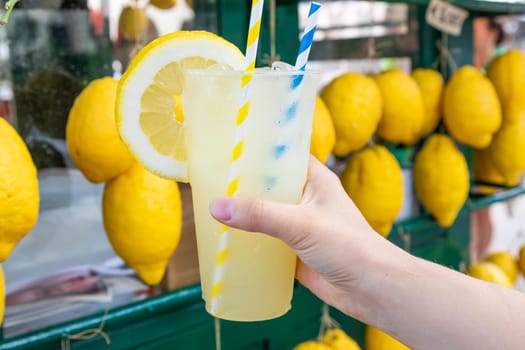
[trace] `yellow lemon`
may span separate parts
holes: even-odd
[[[334,149],[334,154],[341,157],[366,145],[376,130],[381,117],[382,103],[380,92],[374,80],[364,75],[356,73],[346,73],[332,80],[322,91],[321,96],[329,110],[333,120],[336,133],[336,141]]]
[[[456,70],[446,85],[443,98],[443,114],[445,125],[452,136],[460,142],[475,148],[484,148],[489,145],[495,132],[500,128],[502,121],[501,108],[499,100],[493,85],[478,69],[468,65]]]
[[[335,144],[336,136],[334,127],[330,113],[322,99],[320,97],[316,97],[315,106],[313,117],[312,133],[310,147],[310,153],[320,160],[321,162],[325,163],[332,152]]]
[[[409,145],[416,143],[419,140],[424,120],[424,107],[421,92],[415,80],[409,75],[399,69],[391,69],[376,76],[375,80],[381,92],[383,103],[383,110],[377,133],[380,137],[388,141],[397,142]]]
[[[495,134],[491,143],[487,149],[488,156],[494,166],[504,179],[504,184],[508,186],[513,186],[517,184],[525,169],[525,109],[515,122],[505,122],[500,129]]]
[[[512,49],[492,60],[488,68],[487,75],[492,82],[500,99],[502,105],[504,121],[515,122],[519,112],[525,111],[525,53],[516,49]]]
[[[474,180],[482,182],[486,182],[492,184],[501,185],[506,181],[503,177],[498,171],[491,160],[488,153],[487,148],[485,149],[474,149],[472,158],[473,172],[473,176]]]
[[[217,64],[236,69],[243,69],[244,57],[237,47],[214,34],[202,31],[179,31],[160,37],[146,45],[133,60],[119,82],[117,93],[116,115],[118,128],[123,139],[137,159],[149,170],[161,176],[187,182],[187,160],[186,137],[183,117],[180,116],[180,104],[175,97],[182,95],[182,68],[204,68]]]
[[[129,168],[133,161],[133,157],[119,136],[115,120],[115,108],[117,85],[117,81],[109,76],[91,81],[76,99],[70,112],[66,129],[66,142],[69,154],[74,163],[88,180],[95,183],[105,182],[120,174]]]
[[[513,284],[503,270],[497,265],[491,262],[487,261],[484,261],[472,264],[468,268],[467,274],[475,278],[490,282],[511,288]]]
[[[151,5],[160,9],[169,9],[175,6],[177,2],[177,0],[150,0],[149,3]]]
[[[148,24],[148,20],[143,8],[131,6],[127,6],[122,9],[122,11],[120,15],[118,24],[119,32],[126,38],[130,40],[137,40],[141,38],[146,31]]]
[[[182,224],[182,212],[180,195],[177,182],[161,178],[149,172],[139,164],[134,164],[129,170],[105,184],[103,195],[103,221],[107,236],[114,250],[129,266],[133,268],[144,282],[151,285],[159,283],[163,276],[168,260],[178,245]]]
[[[329,329],[323,334],[322,338],[322,342],[330,346],[334,350],[361,350],[361,349],[357,342],[350,337],[341,329]]]
[[[451,138],[445,135],[439,134],[434,134],[426,141],[416,156],[413,166],[415,191],[422,204],[435,218],[438,224],[443,227],[448,227],[452,225],[456,218],[459,211],[464,204],[468,196],[469,184],[469,175],[468,166],[465,157],[456,146]]]
[[[510,252],[506,251],[499,251],[490,254],[485,260],[491,262],[495,264],[502,269],[502,270],[507,276],[512,284],[516,282],[518,271],[518,265],[516,260]]]
[[[294,347],[293,350],[334,350],[331,347],[320,342],[314,341],[307,341],[299,344]]]
[[[401,209],[403,198],[403,179],[401,167],[395,157],[384,146],[378,145],[370,146],[352,155],[348,161],[341,176],[343,187],[372,227],[384,237],[388,236],[393,223]]]
[[[15,246],[25,235],[29,233],[37,221],[40,201],[37,175],[37,171],[30,154],[24,142],[16,131],[4,118],[0,117],[0,262],[6,261]]]
[[[417,68],[411,74],[412,78],[415,80],[419,87],[421,92],[424,109],[423,125],[420,131],[420,137],[424,136],[433,131],[437,126],[441,117],[441,102],[444,83],[443,78],[440,73],[435,70],[431,69]]]
[[[400,342],[386,333],[382,331],[377,328],[367,325],[365,329],[365,350],[410,350],[410,348]]]

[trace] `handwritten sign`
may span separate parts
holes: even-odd
[[[426,22],[435,28],[445,33],[457,36],[461,34],[463,23],[468,16],[468,11],[441,0],[432,0],[427,8],[426,15]]]

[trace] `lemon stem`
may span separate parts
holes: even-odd
[[[8,23],[8,20],[15,6],[20,0],[8,0],[4,6],[5,12],[1,19],[0,20],[0,25],[4,25]]]

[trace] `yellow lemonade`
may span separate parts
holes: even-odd
[[[282,315],[290,308],[295,270],[296,257],[293,251],[280,240],[258,233],[248,233],[238,230],[232,230],[226,243],[229,249],[225,262],[222,287],[216,301],[217,309],[211,309],[212,287],[217,270],[216,259],[224,234],[219,223],[212,218],[209,212],[209,205],[216,198],[225,196],[230,177],[232,149],[235,143],[237,113],[241,96],[241,85],[242,71],[190,70],[185,72],[183,103],[187,135],[189,177],[192,188],[202,290],[207,310],[215,316],[225,319],[241,321],[252,321],[268,319]],[[279,71],[267,69],[256,69],[249,87],[250,110],[244,126],[244,149],[239,164],[239,185],[236,195],[257,197],[287,203],[299,203],[306,178],[313,110],[317,85],[317,75],[310,72],[303,74],[296,71]],[[292,88],[294,80],[302,79],[302,83],[296,88]]]

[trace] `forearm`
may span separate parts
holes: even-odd
[[[353,312],[355,317],[384,330],[414,349],[434,350],[451,349],[457,350],[466,349],[521,349],[525,343],[525,295],[517,291],[471,278],[463,274],[401,252],[397,252],[375,260],[374,272],[357,284],[351,298],[361,302],[354,306]]]

